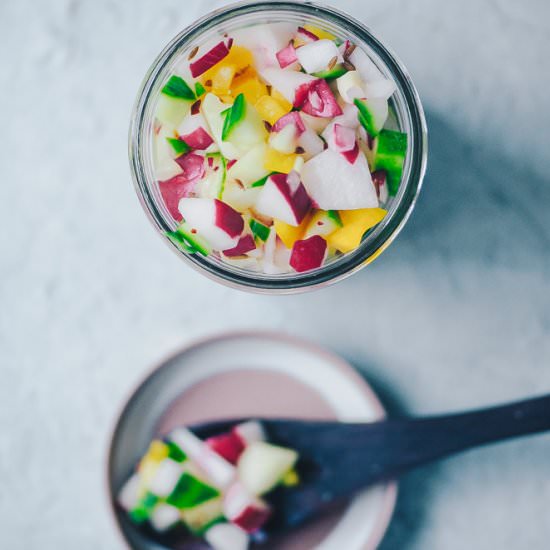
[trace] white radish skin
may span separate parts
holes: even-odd
[[[171,459],[167,458],[160,462],[154,475],[150,482],[149,491],[158,497],[165,498],[171,494],[179,480],[183,471],[181,464]]]
[[[295,51],[300,64],[307,73],[313,73],[326,70],[332,59],[336,58],[338,63],[344,61],[338,49],[333,40],[321,39],[300,47]]]
[[[150,520],[151,524],[155,530],[162,532],[167,530],[179,522],[181,517],[180,512],[176,507],[164,503],[160,503],[155,506],[151,515]]]
[[[247,533],[237,526],[230,523],[218,523],[210,528],[205,534],[204,537],[207,543],[211,546],[213,550],[247,550],[249,545],[249,537]]]
[[[375,188],[372,182],[370,171],[364,155],[360,153],[354,163],[350,164],[343,155],[332,150],[328,149],[305,163],[302,173],[302,180],[312,200],[323,210],[348,210],[378,207],[378,201]]]

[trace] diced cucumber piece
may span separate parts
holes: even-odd
[[[267,180],[274,172],[270,172],[270,173],[256,181],[252,183],[250,187],[255,188],[264,186]]]
[[[204,87],[200,82],[196,82],[195,85],[195,93],[197,97],[199,97],[203,95],[206,91]]]
[[[249,225],[254,236],[254,237],[259,239],[263,241],[266,241],[268,237],[270,232],[270,228],[261,223],[254,219],[250,219]]]
[[[182,462],[186,461],[187,457],[185,453],[173,442],[169,440],[166,440],[165,443],[168,448],[168,457],[177,462]]]
[[[193,508],[220,495],[218,490],[203,482],[187,472],[183,472],[177,484],[172,492],[165,501],[179,509]]]
[[[387,179],[388,191],[390,196],[395,196],[399,188],[402,176],[404,162],[407,150],[408,137],[406,133],[386,129],[381,131],[376,141],[376,151],[374,161],[374,166],[375,170],[385,170],[387,174]]]
[[[215,524],[225,521],[223,514],[223,498],[220,497],[210,500],[200,505],[190,508],[181,511],[181,516],[184,523],[187,527],[194,535],[201,536],[211,527]]]
[[[194,101],[196,99],[195,95],[193,91],[187,83],[179,76],[174,75],[170,77],[167,83],[162,89],[162,94],[172,97],[182,99],[190,100]]]
[[[221,199],[223,194],[224,189],[227,176],[226,159],[220,153],[212,153],[207,155],[207,159],[213,159],[211,160],[207,160],[207,170],[205,175],[201,181],[197,184],[198,194],[203,198]]]
[[[245,97],[243,92],[236,97],[232,106],[227,111],[222,131],[222,140],[226,141],[230,136],[236,125],[243,120],[246,114],[246,106]]]
[[[168,142],[171,146],[177,157],[190,151],[191,148],[181,139],[169,137],[166,138]]]
[[[136,507],[129,511],[129,517],[133,522],[138,524],[143,523],[149,519],[152,511],[155,506],[159,501],[158,497],[151,493],[147,493],[140,501]]]
[[[345,74],[348,70],[341,64],[337,64],[330,69],[326,69],[326,70],[313,73],[313,76],[324,79],[329,80],[338,78]]]
[[[192,229],[184,222],[173,232],[167,232],[166,235],[171,241],[186,252],[193,254],[198,253],[207,256],[212,252],[211,247],[202,239],[196,234],[192,232]]]
[[[382,129],[386,121],[388,114],[388,102],[384,99],[374,99],[366,100],[355,98],[354,103],[359,111],[358,120],[370,136],[374,137],[377,136]]]
[[[178,127],[184,118],[190,111],[191,103],[189,100],[174,97],[163,94],[160,94],[156,107],[155,116],[163,125],[169,125],[173,127]]]

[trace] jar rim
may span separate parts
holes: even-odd
[[[309,290],[337,282],[351,275],[374,260],[395,238],[407,221],[413,209],[422,184],[427,162],[427,128],[424,114],[417,91],[407,71],[392,51],[382,44],[364,24],[338,9],[310,2],[300,3],[291,0],[283,1],[264,0],[238,2],[208,13],[183,30],[174,37],[153,62],[142,83],[133,111],[129,134],[129,155],[133,182],[142,206],[151,222],[162,235],[163,239],[186,263],[210,278],[231,287],[255,292],[284,294]],[[360,39],[380,60],[397,85],[394,101],[408,118],[408,148],[404,172],[397,199],[384,220],[366,237],[358,248],[342,256],[325,266],[305,273],[290,273],[272,276],[238,269],[220,262],[212,262],[198,254],[190,254],[181,250],[166,237],[165,233],[172,230],[161,213],[150,188],[151,184],[144,169],[145,163],[144,145],[147,137],[147,107],[154,98],[164,71],[183,49],[205,32],[237,17],[273,11],[319,18]]]

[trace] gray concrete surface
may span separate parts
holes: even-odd
[[[155,361],[196,336],[227,329],[259,327],[279,329],[329,345],[358,365],[381,393],[392,412],[427,413],[461,409],[550,391],[550,112],[547,105],[550,80],[550,8],[547,2],[399,0],[342,0],[337,4],[365,22],[400,55],[415,79],[426,107],[431,135],[431,155],[425,189],[409,225],[380,261],[345,283],[317,293],[287,298],[253,296],[225,289],[188,270],[161,244],[142,212],[131,186],[126,153],[127,125],[135,92],[153,57],[175,33],[215,3],[186,0],[133,1],[5,0],[0,5],[0,182],[0,481],[0,547],[12,550],[120,549],[106,510],[102,467],[111,424],[124,397]],[[399,506],[381,550],[545,550],[550,539],[550,437],[543,436],[470,453],[412,474],[402,482]]]

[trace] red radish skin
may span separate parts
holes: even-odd
[[[300,37],[305,39],[309,42],[315,41],[319,40],[319,37],[315,35],[315,34],[308,30],[303,27],[298,27],[297,29],[297,33]]]
[[[290,42],[287,46],[275,54],[277,58],[279,64],[281,68],[285,68],[291,65],[297,61],[296,51],[292,42]]]
[[[232,159],[227,161],[227,170],[229,170],[237,161],[236,159]]]
[[[298,224],[303,220],[311,208],[311,201],[304,186],[301,182],[297,173],[289,174],[274,174],[269,177],[279,190],[280,193],[284,196],[291,208]],[[297,176],[296,180],[293,175]]]
[[[193,149],[198,150],[204,150],[208,148],[213,142],[212,138],[206,131],[202,126],[190,133],[179,137]]]
[[[353,150],[356,144],[355,133],[353,129],[342,125],[335,122],[334,127],[334,134],[335,144],[338,148],[340,152],[344,152]]]
[[[239,236],[242,232],[244,228],[244,221],[240,213],[235,210],[227,204],[217,199],[214,199],[215,205],[215,225],[220,228],[221,228],[232,238]]]
[[[178,207],[179,203],[182,198],[187,197],[192,193],[198,180],[194,179],[190,180],[186,178],[184,174],[179,174],[168,180],[159,182],[159,189],[164,202],[169,212],[173,219],[179,222],[183,219]]]
[[[230,257],[240,256],[246,254],[246,253],[256,249],[256,245],[253,237],[248,234],[240,238],[237,244],[234,248],[227,250],[223,251],[224,255]],[[231,436],[237,439],[240,443],[240,438],[237,436]]]
[[[299,136],[307,129],[299,113],[295,111],[291,111],[283,116],[275,122],[272,128],[272,132],[278,132],[280,131],[289,124],[294,124],[297,132],[297,136]]]
[[[248,506],[236,517],[231,519],[232,524],[233,523],[248,533],[253,533],[259,530],[264,525],[271,515],[271,511],[267,508],[261,508],[253,506]]]
[[[208,438],[205,442],[210,448],[225,459],[232,464],[236,464],[245,447],[241,439],[232,432],[229,432]],[[255,246],[253,239],[252,241],[253,246]],[[223,253],[227,255],[227,251]]]
[[[205,175],[205,167],[204,156],[190,152],[175,159],[175,162],[182,168],[184,177],[189,180],[199,180]]]
[[[295,241],[290,259],[290,266],[298,272],[305,272],[320,267],[323,263],[326,257],[327,249],[327,243],[320,235],[315,235],[307,239]]]
[[[193,77],[195,78],[201,75],[226,57],[229,53],[232,43],[232,39],[229,39],[227,44],[223,41],[219,43],[197,60],[190,64],[190,70]]]
[[[360,151],[359,147],[357,143],[356,142],[354,148],[348,151],[345,151],[341,153],[348,162],[353,165],[357,159],[359,155]]]
[[[332,91],[324,79],[318,79],[310,83],[303,84],[296,90],[294,106],[301,107],[304,112],[312,116],[323,118],[331,118],[337,116],[342,115],[343,111],[337,102]]]
[[[372,171],[371,175],[374,186],[375,186],[378,198],[380,199],[380,189],[386,185],[386,172],[383,170],[377,170],[373,172]]]

